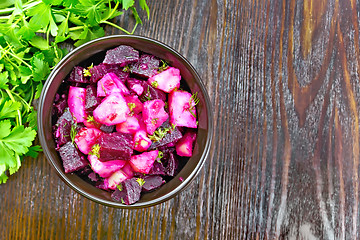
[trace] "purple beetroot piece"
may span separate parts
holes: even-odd
[[[58,148],[64,144],[71,140],[70,135],[71,126],[74,122],[73,118],[69,109],[70,108],[66,108],[63,113],[58,119],[57,122],[54,127],[53,126],[54,132],[55,140],[57,144],[57,148]]]
[[[154,190],[158,188],[165,183],[161,176],[144,176],[143,179],[145,183],[142,185],[142,189],[144,192],[148,192]]]
[[[160,99],[157,99],[153,100],[147,101],[144,103],[142,115],[144,124],[146,125],[146,129],[149,134],[152,135],[156,129],[164,123],[169,117],[168,113],[164,110],[165,103],[161,100]]]
[[[131,134],[127,134],[116,132],[112,132],[114,133],[103,133],[98,140],[98,141],[100,148],[99,152],[100,160],[100,161],[119,160],[130,160],[131,156],[133,153],[133,138]]]
[[[181,76],[180,75],[180,70],[176,68],[172,67],[170,67],[166,69],[166,70],[151,77],[148,80],[149,83],[156,88],[168,93],[175,89],[179,89],[180,85]]]
[[[130,66],[130,72],[136,75],[144,78],[148,78],[156,74],[157,74],[157,70],[159,66],[160,60],[155,57],[151,55],[143,54],[139,59],[139,60]]]
[[[159,99],[165,102],[166,102],[167,97],[165,92],[162,91],[153,87],[148,83],[146,81],[142,81],[141,83],[144,90],[139,99],[143,102],[150,100]]]
[[[59,151],[60,156],[63,162],[63,166],[65,171],[65,173],[69,173],[80,170],[88,165],[88,163],[85,158],[85,157],[75,146],[72,142],[68,142],[60,148]]]
[[[151,175],[165,175],[166,168],[164,166],[160,160],[160,162],[156,161],[153,164],[153,165],[148,174]]]
[[[89,111],[93,111],[101,102],[101,98],[97,97],[97,91],[95,86],[91,85],[87,85],[86,88],[85,105],[85,110],[89,112]]]
[[[106,133],[110,133],[114,131],[115,127],[114,125],[108,126],[104,124],[102,126],[101,124],[100,130],[101,130]]]
[[[55,100],[53,106],[53,115],[55,115],[59,116],[63,114],[65,109],[66,109],[67,105],[67,95],[65,94],[56,94]]]
[[[119,170],[125,165],[126,161],[122,160],[114,160],[105,162],[101,162],[96,155],[88,155],[88,159],[91,165],[91,167],[95,173],[99,174],[99,176],[105,178],[109,177],[115,172]]]
[[[167,121],[159,128],[163,130],[160,130],[160,131],[165,132],[166,130],[164,129],[168,129],[168,130],[164,136],[160,140],[154,141],[152,143],[150,147],[149,146],[149,150],[155,149],[160,147],[167,146],[172,143],[176,144],[175,143],[182,138],[182,135],[178,127],[171,126],[169,123],[169,121]]]
[[[192,99],[192,94],[186,91],[182,91],[178,90],[180,91],[174,91],[169,94],[169,100],[168,100],[170,115],[170,123],[174,124],[179,127],[183,126],[186,127],[193,128],[197,128],[196,111],[195,102],[193,98]]]
[[[178,161],[175,157],[173,153],[169,153],[169,157],[168,158],[166,167],[165,172],[166,175],[171,176],[175,176],[177,171],[178,165]]]
[[[54,133],[56,143],[58,148],[68,142],[71,141],[70,135],[71,127],[71,122],[63,118],[58,120],[56,126],[55,124],[56,129]]]
[[[68,79],[69,82],[84,83],[89,83],[89,79],[84,76],[83,72],[84,68],[79,66],[75,66],[70,74],[69,78]]]
[[[85,106],[86,88],[74,87],[70,86],[69,90],[68,103],[69,108],[74,118],[77,123],[83,122],[86,119]]]
[[[128,77],[129,77],[129,73],[123,72],[122,69],[120,69],[118,65],[109,65],[102,63],[100,64],[95,66],[89,70],[91,74],[90,81],[90,82],[95,83],[104,76],[108,73],[113,72],[111,73],[115,73],[122,82],[125,82]]]
[[[137,181],[137,178],[133,177],[135,178],[128,179],[122,182],[121,185],[121,191],[117,188],[113,193],[111,196],[115,201],[121,202],[127,205],[133,204],[133,203],[137,202],[140,198],[142,188]]]
[[[125,121],[127,115],[130,111],[126,102],[126,101],[122,95],[118,93],[113,93],[115,94],[110,95],[104,99],[100,105],[93,111],[93,115],[96,121],[103,124],[108,125],[108,126],[117,124]]]
[[[130,162],[129,162],[131,166],[134,170],[136,172],[147,174],[148,174],[153,165],[154,161],[157,159],[159,151],[157,150],[152,150],[154,151],[145,152],[138,155],[135,155],[131,156]]]
[[[103,62],[105,64],[116,64],[122,67],[139,60],[139,52],[133,48],[129,46],[123,45],[121,45],[113,49],[111,49],[106,52],[105,58]]]

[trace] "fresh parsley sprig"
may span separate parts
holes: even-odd
[[[139,0],[136,5],[134,0],[8,0],[0,2],[0,184],[6,182],[9,174],[13,174],[20,168],[23,157],[28,156],[36,157],[42,147],[33,145],[37,130],[36,109],[33,105],[35,99],[39,98],[44,82],[52,69],[69,51],[61,47],[61,43],[65,42],[72,43],[76,46],[105,35],[104,26],[109,25],[131,35],[142,21],[138,13],[137,6],[144,10],[148,19],[150,15],[149,8],[145,0]],[[116,24],[111,20],[127,11],[131,11],[135,19],[135,24],[131,31]]]

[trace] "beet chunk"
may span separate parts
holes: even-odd
[[[159,99],[165,102],[166,102],[166,93],[160,90],[153,87],[148,83],[144,81],[141,81],[141,84],[144,90],[141,95],[139,99],[143,102],[150,100]]]
[[[56,99],[53,105],[53,110],[52,115],[54,115],[59,116],[63,114],[65,109],[67,106],[67,98],[66,94],[56,94],[55,99],[56,97]]]
[[[70,135],[71,126],[74,122],[73,118],[70,111],[69,112],[69,108],[65,108],[64,112],[58,119],[55,125],[56,126],[53,126],[54,135],[56,144],[57,144],[57,148],[58,148],[64,144],[71,140]]]
[[[140,77],[147,78],[148,78],[156,74],[159,66],[160,60],[155,57],[151,55],[143,54],[140,58],[138,62],[135,63],[130,66],[130,72]]]
[[[120,69],[118,65],[107,65],[102,63],[100,64],[95,66],[89,70],[91,74],[90,81],[93,83],[95,83],[104,76],[108,73],[113,73],[124,83],[129,76],[129,73],[121,71],[123,70],[121,69]]]
[[[78,150],[72,142],[68,142],[60,148],[59,151],[60,156],[63,162],[63,166],[65,171],[65,173],[69,173],[80,170],[80,169],[84,168],[89,164],[86,160],[84,155],[79,151]]]
[[[101,135],[98,141],[100,146],[99,154],[100,156],[99,160],[103,161],[118,160],[130,160],[131,156],[133,153],[133,148],[132,150],[133,142],[133,138],[131,134],[127,134],[116,132],[112,133],[105,133]]]
[[[114,131],[115,127],[115,125],[108,126],[104,124],[102,124],[100,128],[100,130],[104,131],[102,132],[110,133]]]
[[[57,124],[63,119],[64,119],[71,122],[72,124],[74,121],[73,117],[69,109],[69,107],[65,108],[65,109],[62,115],[58,118],[57,123]]]
[[[148,150],[150,150],[155,149],[160,147],[165,146],[171,143],[175,143],[180,139],[182,138],[182,135],[178,127],[172,128],[168,120],[159,128],[166,129],[170,129],[161,140],[158,141],[154,141],[151,145]]]
[[[169,156],[167,163],[166,170],[165,169],[165,174],[169,176],[175,176],[177,172],[178,165],[178,161],[175,157],[174,154],[170,153]]]
[[[140,198],[142,188],[137,181],[137,178],[133,177],[135,178],[128,179],[122,182],[121,185],[121,191],[117,188],[113,193],[111,196],[113,200],[120,202],[124,204],[129,205],[134,203],[138,201]]]
[[[139,52],[133,48],[129,46],[123,45],[121,45],[113,49],[108,50],[106,53],[105,58],[103,62],[105,64],[117,64],[121,66],[122,67],[127,65],[133,62],[135,62],[139,60]]]
[[[91,85],[87,85],[86,88],[85,105],[85,109],[87,112],[92,111],[101,103],[101,98],[97,97],[97,90],[95,86]]]
[[[84,68],[79,66],[75,66],[70,75],[68,79],[69,82],[84,83],[89,83],[89,79],[85,77],[84,76],[83,72]]]
[[[154,190],[158,188],[163,184],[165,183],[161,176],[144,176],[143,178],[145,183],[143,184],[142,189],[144,192],[148,192]]]
[[[61,121],[58,121],[55,127],[56,127],[56,129],[54,133],[55,140],[58,149],[60,147],[71,140],[70,136],[71,126],[71,122],[63,118],[64,119],[58,119]]]
[[[153,164],[153,165],[148,174],[151,175],[165,175],[166,168],[164,166],[161,162],[155,161]]]

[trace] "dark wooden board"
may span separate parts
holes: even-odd
[[[184,191],[173,199],[155,207],[137,210],[120,210],[101,206],[84,198],[67,187],[51,168],[42,154],[36,159],[26,159],[18,173],[11,176],[6,184],[0,186],[0,239],[281,239],[359,239],[359,106],[360,102],[359,3],[354,0],[280,1],[261,0],[251,1],[162,0],[149,2],[151,16],[134,33],[160,40],[177,50],[190,60],[201,76],[209,93],[214,108],[214,139],[210,156],[196,180]],[[115,21],[122,26],[132,26],[135,22],[124,15]],[[113,28],[106,28],[107,35],[121,33]]]

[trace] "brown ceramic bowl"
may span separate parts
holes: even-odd
[[[168,46],[158,41],[149,38],[138,36],[119,35],[100,38],[87,43],[73,50],[58,63],[49,76],[43,88],[39,102],[38,117],[38,126],[39,138],[44,152],[49,162],[63,181],[74,190],[89,199],[107,206],[132,209],[152,206],[163,202],[173,197],[184,189],[196,177],[204,163],[208,155],[212,139],[212,133],[213,123],[211,105],[209,97],[199,76],[191,64],[180,54]],[[143,194],[138,202],[132,205],[125,205],[112,200],[109,192],[99,189],[85,181],[75,174],[65,174],[60,157],[55,148],[55,144],[52,133],[52,118],[51,113],[55,95],[59,87],[62,82],[76,65],[81,65],[88,66],[92,63],[97,64],[101,62],[106,50],[116,47],[122,44],[129,45],[140,51],[148,53],[168,61],[170,65],[180,69],[181,75],[188,85],[192,92],[198,92],[198,97],[200,101],[197,107],[199,127],[197,140],[195,144],[193,155],[179,173],[171,180],[158,189],[149,193]],[[181,177],[184,181],[180,181]]]

